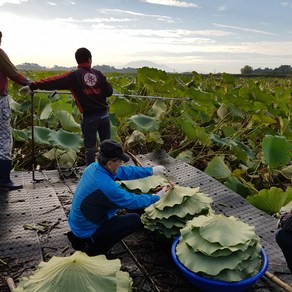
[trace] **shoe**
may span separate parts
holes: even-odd
[[[68,233],[67,231],[67,237],[71,244],[73,248],[74,249],[79,251],[83,251],[85,248],[87,244],[84,240],[77,237],[71,232],[73,231],[69,231]]]
[[[12,162],[11,160],[2,160],[1,158],[0,163],[0,189],[2,189],[10,191],[19,189],[23,188],[23,185],[17,185],[12,182],[10,178],[10,174],[11,170]]]

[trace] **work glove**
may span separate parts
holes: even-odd
[[[169,187],[168,186],[164,186],[160,191],[156,193],[160,198],[164,197],[167,192],[169,189]]]
[[[26,86],[25,86],[21,88],[20,88],[19,92],[21,95],[32,94],[33,92],[28,85]]]
[[[164,175],[166,174],[166,170],[164,166],[158,165],[159,166],[154,166],[152,167],[153,171],[153,175]]]

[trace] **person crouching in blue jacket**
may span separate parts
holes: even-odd
[[[142,178],[154,175],[162,175],[166,174],[166,170],[164,166],[159,165],[151,167],[129,166],[123,166],[122,162],[128,162],[130,158],[123,150],[121,145],[111,140],[107,139],[100,144],[100,148],[98,161],[91,164],[86,168],[80,180],[77,185],[76,190],[73,196],[72,203],[69,214],[68,222],[71,230],[67,235],[74,249],[84,251],[87,255],[92,256],[105,253],[115,244],[128,235],[136,231],[143,226],[140,217],[138,213],[128,213],[121,215],[116,215],[119,209],[137,210],[145,208],[159,200],[168,190],[168,186],[164,186],[157,194],[138,194],[132,193],[122,188],[115,180],[130,180]]]

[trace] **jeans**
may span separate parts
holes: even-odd
[[[292,274],[292,233],[284,230],[282,229],[280,229],[276,234],[276,241],[281,249],[286,260],[288,268]]]
[[[7,96],[0,96],[0,159],[3,160],[11,160],[12,144],[12,130],[10,122],[11,122],[11,113],[9,101],[9,97]]]
[[[96,149],[97,139],[97,133],[98,133],[100,141],[102,141],[106,139],[110,139],[111,135],[110,134],[110,122],[109,113],[105,112],[103,116],[97,115],[84,115],[81,124],[81,126],[84,142],[86,157],[86,164],[88,165],[93,162],[95,162]]]

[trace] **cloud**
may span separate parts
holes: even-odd
[[[153,14],[149,14],[134,12],[134,11],[115,9],[99,9],[98,12],[103,14],[110,15],[124,15],[124,14],[132,16],[143,17],[150,18],[154,18],[158,19],[162,21],[168,22],[168,23],[173,21],[171,17],[161,15]]]
[[[249,28],[240,27],[236,26],[227,25],[215,23],[212,23],[212,25],[219,27],[225,28],[229,28],[238,30],[247,32],[260,33],[258,34],[272,35],[276,36],[278,34],[273,33],[260,30]]]
[[[0,0],[0,6],[3,6],[5,4],[21,4],[23,2],[27,2],[27,0]]]
[[[152,4],[164,5],[169,6],[173,6],[187,8],[199,8],[201,7],[197,4],[184,1],[170,0],[145,0],[141,1],[144,2]]]

